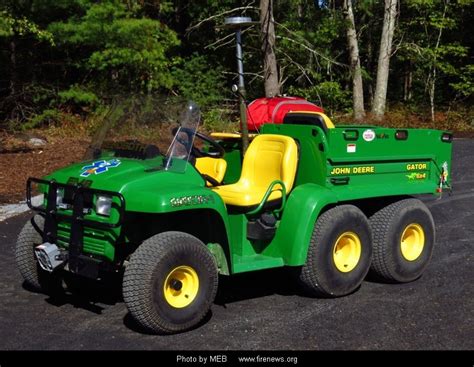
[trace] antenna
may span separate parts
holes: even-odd
[[[242,154],[244,155],[248,146],[248,130],[246,110],[245,99],[246,92],[245,89],[244,76],[243,63],[242,40],[242,29],[244,28],[259,23],[254,21],[249,17],[227,17],[224,22],[224,28],[235,30],[236,48],[237,69],[238,75],[238,88],[239,96],[240,114],[242,134]]]

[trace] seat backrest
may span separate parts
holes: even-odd
[[[267,188],[274,180],[282,180],[288,193],[293,187],[298,161],[298,148],[294,139],[288,136],[268,134],[263,134],[257,136],[251,143],[246,152],[243,162],[241,177],[239,181],[245,186],[249,186],[249,189],[254,186]]]
[[[227,162],[221,158],[201,157],[196,159],[196,162],[195,166],[198,171],[203,174],[206,174],[213,178],[220,183],[221,183],[224,178],[226,171],[227,166]]]
[[[330,119],[325,114],[318,112],[300,112],[294,111],[296,112],[290,112],[286,114],[283,120],[283,124],[289,124],[310,125],[317,126],[321,128],[325,132],[327,132],[328,128],[334,128],[334,125]]]

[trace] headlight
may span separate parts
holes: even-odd
[[[106,216],[110,216],[111,207],[112,203],[112,198],[108,196],[98,196],[96,202],[96,213],[100,215]]]
[[[58,188],[56,191],[56,205],[59,207],[61,207],[63,203],[64,195],[64,189],[62,188]]]

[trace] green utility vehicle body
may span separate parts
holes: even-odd
[[[440,195],[441,189],[450,187],[451,146],[451,137],[448,133],[437,130],[421,129],[408,129],[400,130],[371,126],[342,126],[323,132],[319,127],[288,125],[264,125],[262,133],[273,133],[291,136],[299,142],[300,150],[300,158],[295,187],[288,200],[277,233],[273,242],[275,249],[283,249],[282,256],[286,265],[302,265],[306,260],[307,248],[304,244],[308,244],[316,219],[324,208],[338,204],[359,202],[373,199],[372,206],[379,199],[390,197],[400,197],[424,194]],[[364,140],[363,136],[366,131],[374,135],[373,141]]]
[[[190,228],[192,234],[202,235],[221,266],[220,272],[226,274],[238,273],[288,265],[297,266],[305,263],[310,239],[315,221],[325,208],[341,203],[349,203],[362,200],[423,194],[439,195],[441,189],[449,187],[451,160],[451,134],[437,130],[419,129],[398,130],[371,126],[341,126],[324,132],[321,128],[301,125],[280,125],[266,124],[262,130],[261,134],[279,134],[293,137],[299,145],[298,165],[294,188],[288,195],[274,238],[270,241],[247,240],[247,225],[249,218],[248,214],[228,212],[219,195],[206,185],[199,173],[189,162],[182,162],[186,167],[179,173],[155,169],[163,165],[163,157],[146,160],[120,158],[120,165],[101,174],[81,178],[82,168],[94,162],[83,162],[58,170],[45,179],[61,183],[90,181],[88,188],[120,193],[125,200],[123,224],[115,228],[105,229],[95,229],[84,227],[83,252],[97,260],[118,263],[124,259],[117,258],[117,247],[126,248],[128,242],[138,243],[153,232],[153,222],[167,222],[157,228],[170,230],[179,229],[175,224],[180,223],[179,214],[199,218],[199,228]],[[58,243],[67,249],[69,243],[71,226],[69,221],[58,220]],[[115,223],[118,218],[117,210],[113,210],[109,219],[91,212],[83,219],[105,223]],[[235,159],[228,161],[228,166],[240,168],[240,155],[228,154]],[[114,157],[105,155],[94,161],[110,159]],[[72,210],[64,210],[64,216],[72,215]],[[116,206],[120,204],[118,199],[114,198]],[[209,233],[200,234],[197,230]],[[364,140],[364,134],[370,136]]]
[[[216,294],[218,274],[226,275],[287,266],[297,270],[299,281],[311,294],[336,297],[352,293],[362,282],[370,268],[375,274],[388,281],[407,282],[420,277],[431,257],[435,239],[434,221],[425,205],[412,197],[424,194],[440,196],[445,189],[450,189],[452,134],[444,131],[424,129],[394,129],[372,126],[340,126],[328,129],[318,124],[264,124],[259,135],[251,142],[244,158],[239,135],[217,134],[207,137],[190,128],[177,128],[167,154],[146,154],[147,148],[134,142],[131,147],[98,150],[93,159],[60,169],[41,179],[29,178],[27,185],[27,203],[45,219],[32,218],[19,235],[16,253],[18,266],[25,280],[36,287],[41,287],[42,272],[47,270],[51,279],[63,272],[100,280],[107,273],[124,273],[123,284],[124,299],[131,314],[140,324],[152,332],[169,333],[186,330],[196,325],[210,308]],[[226,167],[221,186],[198,167],[197,159],[203,157]],[[43,192],[44,202],[38,206],[32,204],[33,192]],[[255,153],[254,144],[271,148],[268,156]],[[208,143],[198,149],[194,144],[195,135]],[[242,204],[256,192],[259,198],[249,206]],[[187,155],[177,155],[179,143],[186,147]],[[266,175],[273,178],[262,187],[261,178]],[[238,192],[228,196],[230,188],[239,186]],[[282,165],[266,169],[274,161]],[[289,149],[279,151],[282,144]]]

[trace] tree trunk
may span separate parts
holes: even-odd
[[[360,121],[365,117],[364,100],[362,75],[360,62],[358,40],[356,30],[352,4],[352,0],[344,0],[344,15],[346,22],[346,29],[350,58],[350,65],[352,77],[353,102],[354,119]]]
[[[432,72],[431,76],[432,78],[429,83],[429,93],[430,105],[431,119],[434,123],[435,119],[435,107],[434,103],[435,99],[435,94],[436,78],[436,74],[437,70],[434,66]]]
[[[262,49],[264,56],[264,75],[265,97],[273,97],[280,94],[280,88],[276,56],[274,51],[275,45],[275,33],[273,13],[273,0],[260,0],[260,11],[261,33]]]
[[[373,49],[374,51],[373,37],[372,32],[368,32],[367,37],[367,61],[366,65],[369,75],[374,75],[375,73],[374,58]],[[368,103],[371,107],[373,105],[374,97],[374,82],[372,78],[370,78],[366,83],[367,92],[368,96]]]
[[[379,54],[377,72],[376,86],[372,111],[376,119],[381,120],[385,112],[389,71],[390,59],[392,51],[392,42],[394,33],[398,4],[398,0],[385,0],[385,6],[383,27],[382,31]]]
[[[437,40],[434,50],[434,58],[432,62],[432,67],[428,76],[428,89],[430,102],[431,118],[434,123],[435,120],[435,93],[436,89],[437,67],[436,65],[437,61],[437,53],[440,43],[443,31],[443,25],[439,29]],[[442,18],[443,22],[446,16],[447,8],[449,3],[447,0],[444,4],[444,9]]]
[[[404,77],[404,93],[403,98],[404,102],[410,102],[412,97],[412,91],[413,71],[412,64],[410,61],[406,67],[406,69]]]
[[[303,20],[304,12],[304,6],[303,1],[299,1],[298,5],[297,6],[297,10],[298,18],[301,22]]]
[[[13,39],[10,43],[10,83],[9,87],[10,91],[10,95],[15,95],[17,91],[17,75],[16,54],[16,45],[14,40]]]

